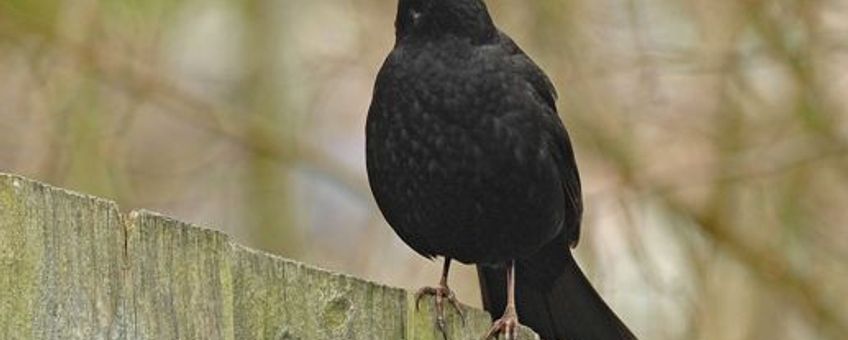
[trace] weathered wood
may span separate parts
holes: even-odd
[[[134,212],[129,215],[127,226],[127,260],[128,282],[127,299],[132,310],[129,323],[128,337],[132,339],[231,339],[234,333],[231,249],[228,237],[222,233],[189,226],[175,220],[145,212]]]
[[[428,340],[443,339],[434,327],[432,300],[422,301],[421,311],[415,311],[412,294],[402,290],[323,270],[244,247],[235,243],[225,234],[191,225],[149,212],[137,211],[123,217],[114,203],[52,187],[16,176],[0,174],[0,339],[395,339]],[[468,316],[464,325],[452,310],[448,317],[449,340],[477,339],[490,324],[488,314],[466,307]],[[523,330],[520,339],[536,338],[529,331]]]
[[[120,337],[124,324],[125,300],[121,298],[124,288],[124,229],[117,207],[114,203],[46,186],[16,176],[0,175],[0,332],[3,339],[58,339],[62,338],[95,339]]]

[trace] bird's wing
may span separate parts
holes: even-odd
[[[566,197],[567,225],[564,225],[566,240],[571,247],[575,247],[579,241],[583,207],[581,185],[580,179],[572,146],[568,134],[561,121],[556,117],[556,122],[551,124],[555,138],[550,142],[554,144],[556,152],[553,155],[560,173],[564,192]]]
[[[545,74],[519,46],[508,36],[501,32],[500,35],[500,43],[501,47],[509,56],[511,64],[515,71],[523,75],[550,108],[555,115],[556,113],[556,107],[555,103],[558,96],[556,89],[550,80]]]
[[[554,150],[553,157],[559,170],[566,199],[566,224],[564,229],[566,240],[571,247],[576,246],[579,241],[583,207],[581,184],[574,153],[569,136],[558,114],[556,106],[557,92],[551,81],[539,67],[506,34],[500,33],[500,44],[509,56],[509,62],[514,71],[522,76],[532,87],[537,95],[546,106],[545,116],[540,118],[544,121],[545,129],[550,135],[551,150]]]

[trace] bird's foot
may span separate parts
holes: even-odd
[[[447,333],[444,308],[445,302],[446,300],[458,313],[464,326],[465,322],[465,316],[461,306],[460,305],[454,294],[446,284],[441,284],[437,287],[426,287],[422,288],[415,294],[416,310],[419,310],[419,303],[422,298],[427,295],[431,295],[435,297],[435,301],[436,323],[441,332],[446,336]]]
[[[517,335],[517,331],[520,325],[516,312],[514,307],[507,307],[507,308],[502,317],[494,322],[488,331],[484,336],[482,340],[498,339],[500,335],[504,335],[505,340],[515,340]]]

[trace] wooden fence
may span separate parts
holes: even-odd
[[[13,175],[0,174],[0,339],[370,339],[404,339],[427,340],[444,339],[434,326],[432,301],[422,302],[421,310],[416,312],[409,292],[341,274],[330,272],[235,244],[226,234],[191,225],[147,211],[134,211],[124,216],[114,202],[64,190]],[[488,314],[467,307],[467,319],[464,326],[452,310],[448,318],[449,340],[478,339],[490,324]],[[535,335],[524,329],[519,339],[535,339]]]

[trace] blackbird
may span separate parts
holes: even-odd
[[[578,243],[583,206],[580,180],[570,139],[556,109],[556,90],[546,75],[508,36],[496,28],[482,0],[398,0],[395,44],[378,73],[366,125],[366,154],[369,185],[385,219],[405,243],[426,258],[445,257],[441,281],[436,288],[424,288],[416,295],[435,295],[438,325],[444,333],[444,302],[462,311],[446,282],[451,260],[477,265],[484,306],[492,315],[501,315],[483,338],[513,337],[520,320],[545,339],[636,339],[594,290],[574,260],[570,249]]]

